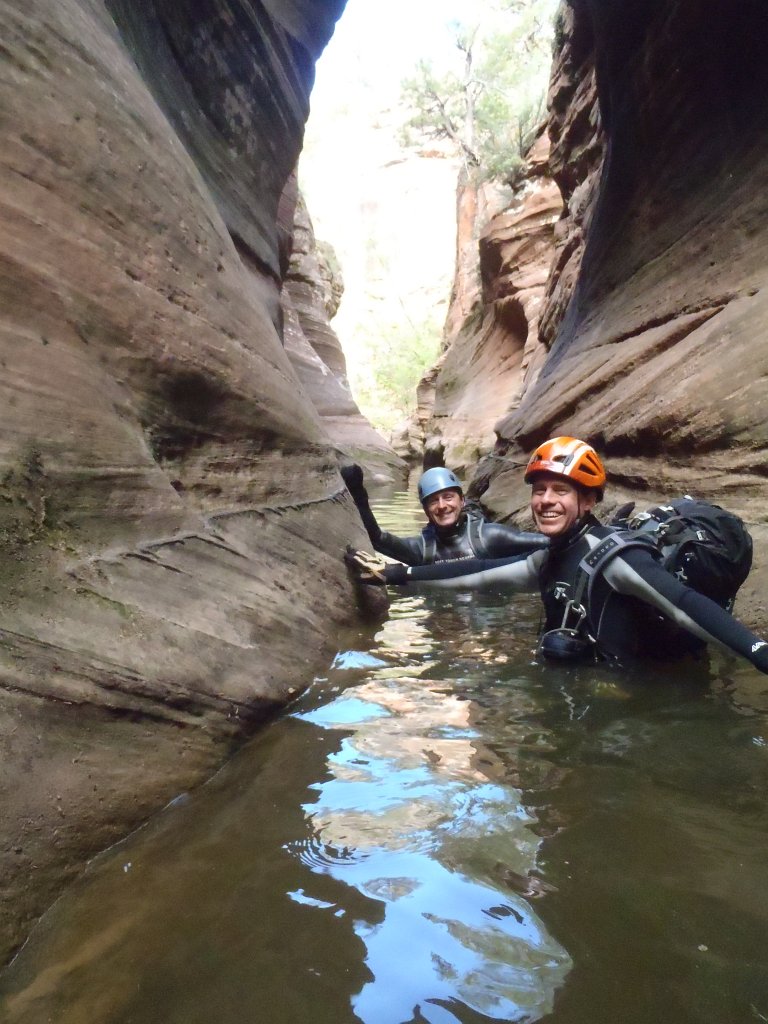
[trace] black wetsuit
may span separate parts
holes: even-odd
[[[369,528],[368,533],[374,548],[381,553],[412,566],[417,566],[458,559],[495,559],[525,553],[548,546],[548,541],[543,535],[521,532],[506,526],[488,521],[475,510],[465,510],[454,527],[442,530],[431,523],[417,536],[400,537],[378,529],[378,534]]]
[[[749,659],[760,671],[768,673],[768,644],[715,603],[679,581],[661,566],[653,550],[633,546],[619,552],[604,566],[595,582],[583,628],[593,637],[595,653],[607,660],[622,664],[639,657],[667,656],[700,646],[696,641],[715,642]],[[539,591],[545,608],[545,631],[575,624],[564,619],[569,599],[585,597],[577,592],[580,579],[578,568],[583,557],[614,531],[590,515],[563,537],[555,539],[549,552],[539,551],[502,560],[478,559],[417,568],[390,565],[385,571],[387,582],[398,584],[421,582],[452,588],[504,586],[521,591]]]
[[[381,530],[370,507],[367,492],[362,481],[362,472],[356,465],[344,469],[342,473],[360,514],[372,545],[376,551],[411,566],[420,566],[449,560],[483,558],[497,559],[548,548],[549,540],[541,534],[519,531],[508,526],[487,521],[479,512],[473,509],[465,509],[455,526],[443,530],[430,523],[418,536],[402,537]]]

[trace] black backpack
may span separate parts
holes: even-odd
[[[743,521],[736,515],[718,506],[687,496],[633,515],[633,505],[621,508],[610,524],[625,530],[624,537],[630,538],[634,535],[653,542],[661,557],[662,565],[684,583],[728,610],[732,608],[737,591],[747,578],[752,564],[752,539]]]

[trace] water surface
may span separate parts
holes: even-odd
[[[252,1024],[256,1022],[332,1024],[439,1024],[546,1020],[562,1024],[768,1021],[768,810],[768,682],[749,666],[717,654],[707,667],[683,662],[658,673],[619,677],[603,669],[543,667],[532,657],[539,614],[537,600],[497,594],[438,595],[425,591],[395,596],[386,624],[345,637],[333,665],[286,714],[274,721],[206,786],[178,799],[137,834],[93,862],[84,878],[51,909],[0,982],[0,1019],[11,1024]],[[412,500],[402,497],[376,509],[387,528],[413,533],[419,517]]]

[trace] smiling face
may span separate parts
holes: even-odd
[[[458,490],[450,488],[439,491],[429,496],[424,503],[424,509],[429,521],[439,528],[444,529],[455,526],[461,515],[464,505],[464,498]]]
[[[566,478],[557,474],[542,473],[533,480],[530,507],[538,530],[549,537],[559,536],[564,533],[593,508],[597,500],[597,492],[581,490]]]

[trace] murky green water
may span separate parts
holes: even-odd
[[[94,862],[86,878],[48,913],[15,963],[0,979],[0,1019],[11,1024],[297,1024],[440,1024],[547,1020],[565,1024],[768,1021],[768,681],[749,667],[717,655],[705,680],[679,664],[662,676],[621,680],[603,670],[542,667],[531,660],[539,609],[534,598],[508,600],[503,594],[437,596],[424,593],[397,598],[381,631],[344,638],[344,648],[324,678],[198,793],[180,798],[138,834]],[[378,509],[390,528],[411,532],[418,516],[404,499]]]

